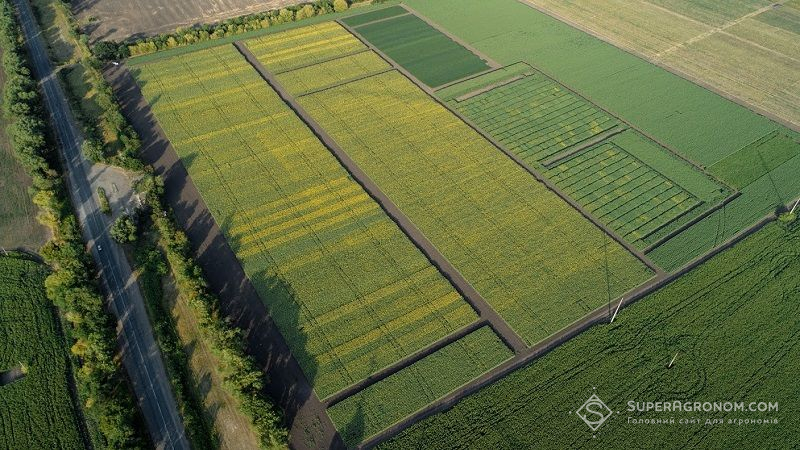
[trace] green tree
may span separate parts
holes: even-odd
[[[110,235],[119,243],[125,243],[134,242],[137,237],[137,229],[136,224],[130,216],[126,215],[122,215],[115,221],[110,230]]]
[[[335,12],[339,12],[347,10],[349,6],[347,1],[345,0],[334,0],[333,4],[334,10]]]

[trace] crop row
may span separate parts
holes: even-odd
[[[535,343],[606,302],[649,277],[649,273],[643,265],[616,243],[610,243],[602,231],[580,217],[578,213],[446,109],[397,72],[388,72],[299,98],[301,105],[382,189],[517,332],[529,343]],[[606,282],[606,261],[609,265],[610,285]]]
[[[0,350],[0,448],[47,448],[76,449],[83,448],[83,441],[78,433],[81,428],[79,414],[72,403],[67,376],[69,369],[66,343],[59,331],[52,305],[45,295],[45,279],[48,273],[45,267],[35,262],[14,257],[0,257]],[[22,370],[24,377],[5,385],[2,373],[14,369]]]
[[[324,61],[360,51],[366,48],[361,42],[338,24],[334,22],[323,22],[323,23],[298,28],[247,40],[246,45],[259,60],[270,70],[277,73]]]
[[[795,386],[800,329],[800,302],[794,301],[800,288],[800,227],[773,224],[658,291],[622,311],[612,325],[592,328],[537,360],[459,402],[451,409],[419,422],[380,448],[387,449],[430,448],[565,448],[594,447],[601,437],[603,447],[624,448],[632,442],[668,443],[674,448],[780,448],[796,440],[797,428],[792,414],[800,405]],[[712,401],[716,399],[778,402],[780,411],[767,413],[715,412],[715,419],[776,419],[768,425],[731,425],[711,426],[687,422],[698,413],[675,411],[614,415],[605,422],[596,438],[576,414],[570,414],[594,393],[613,410],[624,410],[629,400],[642,402],[657,399],[688,401]],[[649,425],[629,423],[628,418],[674,420],[675,425]]]
[[[489,327],[485,326],[477,330],[354,395],[328,409],[330,416],[348,447],[352,447],[486,372],[514,355]]]
[[[573,145],[597,135],[616,126],[620,123],[614,118],[540,74],[536,73],[460,102],[450,103],[458,110],[474,121],[480,127],[528,162],[540,162]]]
[[[323,398],[428,345],[477,319],[474,311],[364,191],[271,88],[253,70],[241,71],[248,63],[229,45],[144,64],[137,75],[144,93],[208,207],[278,325],[319,396]],[[176,84],[171,82],[174,73],[193,73],[199,81]]]
[[[678,185],[611,142],[606,142],[595,146],[568,160],[548,170],[546,174],[556,185],[631,243],[643,248],[642,238],[700,204],[698,199]]]

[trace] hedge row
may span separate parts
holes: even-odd
[[[46,139],[47,133],[46,117],[36,83],[28,65],[13,7],[8,0],[0,0],[0,45],[3,50],[3,66],[5,73],[4,111],[10,123],[9,132],[17,158],[32,179],[34,202],[40,209],[40,221],[52,230],[53,238],[41,249],[41,254],[54,271],[46,279],[45,285],[48,298],[63,311],[63,316],[70,325],[69,333],[74,340],[72,351],[76,382],[87,416],[104,441],[103,446],[113,448],[143,448],[146,441],[136,430],[137,421],[135,404],[119,363],[116,359],[116,335],[115,324],[98,289],[91,261],[86,252],[76,219],[72,212],[61,177],[55,169],[56,156]]]
[[[206,24],[195,27],[179,29],[172,33],[167,33],[152,37],[143,38],[130,42],[123,42],[105,41],[97,43],[94,47],[95,55],[102,60],[123,59],[129,57],[153,53],[163,50],[190,45],[199,42],[237,35],[256,30],[267,28],[271,26],[293,22],[320,15],[347,10],[352,3],[367,2],[371,0],[318,0],[312,3],[307,3],[270,11],[241,16],[212,24]]]
[[[190,245],[185,233],[178,228],[172,215],[165,205],[163,199],[163,182],[157,176],[147,175],[139,184],[138,189],[145,196],[147,206],[150,210],[155,232],[159,234],[159,246],[163,249],[175,280],[178,292],[192,310],[198,321],[201,334],[220,364],[218,369],[224,378],[223,388],[239,402],[241,411],[250,421],[263,447],[270,448],[286,445],[288,433],[284,426],[282,413],[273,402],[264,397],[264,376],[252,357],[246,354],[242,332],[230,323],[219,310],[218,299],[210,293],[201,269],[193,259]]]

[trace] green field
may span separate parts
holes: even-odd
[[[490,135],[527,162],[540,163],[566,149],[589,139],[620,124],[618,120],[609,115],[540,74],[534,73],[511,83],[503,85],[461,101],[451,101],[450,105],[470,119]]]
[[[799,370],[796,356],[800,350],[800,302],[796,301],[800,286],[800,228],[796,222],[792,228],[774,223],[681,278],[622,311],[614,324],[594,327],[531,364],[468,397],[448,411],[419,422],[382,447],[388,449],[429,448],[481,448],[486,449],[551,448],[628,448],[635,442],[635,448],[788,448],[800,440],[800,422],[795,413],[800,406],[795,386]],[[706,412],[627,412],[627,401],[760,401],[780,403],[778,413]],[[614,411],[621,411],[603,424],[594,437],[592,431],[573,413],[594,392]],[[780,419],[776,424],[706,426],[705,419]],[[674,425],[628,424],[628,418],[675,419]],[[679,419],[701,418],[698,424],[679,424]],[[677,352],[672,369],[665,368]]]
[[[409,14],[409,11],[401,6],[397,5],[390,7],[345,18],[341,20],[344,24],[354,27],[375,21],[386,19],[391,17],[395,17],[400,15]]]
[[[598,105],[631,122],[643,131],[702,165],[709,166],[781,126],[707,90],[570,26],[515,0],[407,0],[410,6],[499,63],[506,65],[525,61],[585,96]]]
[[[355,27],[356,32],[421,81],[431,87],[436,87],[489,69],[487,63],[475,54],[436,29],[415,15],[405,15],[375,23]]]
[[[28,191],[31,181],[22,166],[17,162],[12,145],[6,130],[9,124],[0,116],[0,166],[3,170],[0,174],[0,190],[3,194],[0,200],[0,247],[9,249],[23,247],[36,252],[46,240],[47,231],[36,219],[37,210]],[[0,69],[0,96],[4,84],[3,71]]]
[[[206,203],[278,325],[319,396],[324,398],[476,320],[475,312],[341,166],[334,157],[232,46],[222,46],[135,67],[136,75],[145,95]]]
[[[348,446],[354,446],[430,403],[442,397],[513,356],[512,352],[503,344],[489,327],[483,327],[463,338],[441,349],[432,355],[423,359],[335,405],[328,410],[331,418]]]
[[[337,142],[518,333],[530,344],[536,343],[647,279],[651,274],[637,259],[580,216],[577,212],[456,117],[397,72],[388,72],[299,98],[301,105]],[[609,265],[609,275],[606,279],[606,261]]]
[[[22,257],[0,257],[0,352],[0,449],[83,449],[84,443],[80,434],[80,413],[71,399],[68,382],[69,363],[67,346],[59,328],[58,318],[50,301],[46,298],[44,284],[48,271],[44,266]],[[4,385],[4,372],[23,367],[24,377]]]

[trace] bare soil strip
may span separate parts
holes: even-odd
[[[628,128],[624,126],[617,125],[617,126],[598,135],[576,143],[550,158],[542,163],[545,168],[549,169],[576,156],[583,151],[610,138],[627,130]]]
[[[358,81],[388,72],[395,70],[392,66],[388,68],[374,72],[368,73],[354,78],[341,81],[336,83],[332,85],[309,91],[296,95],[297,98],[318,93],[354,82]]]
[[[306,68],[325,63],[357,55],[363,53],[370,51],[367,47],[356,51],[350,52],[345,54],[337,55],[322,59],[285,70],[275,72],[275,75],[278,75]]]
[[[666,242],[707,217],[713,213],[724,207],[729,203],[741,195],[741,191],[736,191],[721,202],[705,211],[701,214],[664,236],[648,246],[643,250],[645,253],[649,253]]]
[[[486,133],[467,118],[444,103],[434,95],[433,90],[417,79],[382,52],[373,46],[356,31],[340,21],[341,25],[347,29],[355,36],[372,49],[418,87],[428,94],[432,99],[457,117],[510,158],[531,175],[575,209],[614,240],[625,248],[658,275],[664,271],[654,263],[643,253],[626,241],[614,231],[606,226],[536,170],[530,166],[520,158]]]
[[[425,348],[418,351],[406,357],[394,364],[379,371],[365,379],[342,390],[328,397],[324,402],[328,408],[380,381],[406,368],[452,343],[466,336],[487,324],[486,320],[478,320],[444,337]]]
[[[502,67],[502,64],[500,64],[481,52],[460,38],[452,34],[448,31],[442,28],[436,23],[425,17],[409,6],[401,3],[400,6],[416,16],[433,28],[449,38],[453,41],[459,44],[485,61],[486,61],[491,68],[496,69]],[[347,28],[352,31],[352,28],[348,27]]]
[[[209,284],[211,292],[218,296],[222,313],[245,332],[248,353],[254,357],[262,369],[269,374],[266,390],[284,410],[290,431],[289,442],[291,448],[305,450],[321,448],[344,449],[344,445],[328,415],[324,406],[316,395],[277,327],[206,206],[200,194],[154,116],[135,81],[125,65],[115,66],[108,65],[103,73],[114,89],[121,104],[123,113],[142,139],[142,157],[145,163],[153,166],[157,175],[164,177],[166,200],[172,208],[179,225],[186,232]]]
[[[511,78],[491,84],[481,88],[455,98],[456,102],[462,102],[469,99],[479,95],[490,91],[496,88],[501,87],[507,85],[524,78],[525,77],[524,73]],[[441,87],[436,87],[437,90],[448,86],[457,83],[463,80],[456,80],[455,82]]]
[[[609,322],[616,307],[608,306],[600,307],[577,321],[552,335],[544,341],[530,348],[523,355],[518,355],[475,380],[457,391],[446,396],[362,443],[358,448],[363,449],[373,448],[382,442],[390,439],[417,422],[441,412],[448,410],[465,397],[492,383],[544,355],[593,326]],[[661,273],[646,283],[630,291],[622,296],[620,310],[641,299],[672,282],[723,251],[728,249],[776,219],[775,214],[770,214],[707,253],[693,260],[680,269],[671,274]]]
[[[423,234],[341,148],[335,141],[296,101],[277,81],[274,77],[240,41],[233,44],[261,76],[281,97],[286,103],[309,127],[320,140],[332,153],[342,165],[420,250],[475,310],[482,319],[486,320],[502,340],[516,353],[520,353],[527,348],[523,340],[500,316],[475,289]]]

